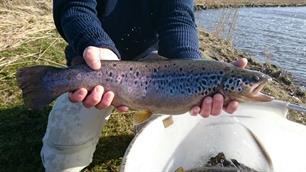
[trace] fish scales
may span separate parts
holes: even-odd
[[[85,65],[80,65],[65,69],[53,68],[44,68],[44,73],[40,75],[41,79],[35,83],[42,82],[42,89],[46,90],[45,94],[50,93],[49,99],[53,99],[65,92],[74,90],[82,87],[90,89],[97,85],[102,85],[107,90],[113,91],[116,95],[112,105],[126,105],[133,109],[146,109],[154,113],[175,114],[180,114],[189,110],[192,106],[199,105],[204,97],[212,95],[219,92],[232,99],[239,98],[238,93],[241,94],[247,89],[243,89],[243,84],[248,87],[252,87],[263,80],[267,80],[268,77],[259,72],[241,69],[227,63],[213,61],[195,60],[151,60],[147,61],[103,61],[100,70],[94,71],[90,69]],[[34,68],[26,68],[17,72],[17,79],[20,86],[24,91],[24,97],[26,97],[26,88],[23,82],[27,73],[31,72],[32,76],[30,80],[35,76]],[[45,101],[38,98],[34,100],[33,96],[29,96],[28,102],[24,101],[31,108],[42,107]]]

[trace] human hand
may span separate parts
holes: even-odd
[[[85,107],[88,108],[95,107],[100,110],[106,108],[110,106],[113,100],[115,95],[114,92],[110,91],[105,91],[103,86],[99,85],[98,85],[93,88],[94,89],[88,90],[84,88],[80,88],[74,91],[69,93],[69,98],[71,102],[82,102]],[[105,48],[100,48],[92,46],[89,46],[84,50],[83,57],[86,63],[91,69],[95,70],[99,70],[101,67],[101,61],[99,60],[119,60],[117,56],[114,52],[109,49]],[[120,111],[127,111],[129,107],[123,106],[118,106],[120,107],[115,107]]]
[[[219,93],[218,93],[211,97],[209,96],[204,98],[203,103],[202,101],[201,107],[197,106],[193,107],[191,110],[191,115],[195,115],[200,114],[201,116],[206,118],[207,117],[210,115],[216,116],[220,114],[222,110],[222,109],[228,113],[232,113],[236,111],[239,105],[239,102],[237,101],[232,101],[228,103],[226,107],[222,107],[224,106],[224,97]],[[233,63],[234,65],[241,68],[245,68],[248,62],[246,58],[243,58],[238,60]]]

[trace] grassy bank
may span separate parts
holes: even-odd
[[[257,1],[249,0],[194,0],[195,5],[195,9],[199,10],[200,9],[214,8],[233,7],[275,7],[282,6],[280,7],[295,6],[306,6],[306,0],[255,0]]]
[[[30,111],[25,108],[21,100],[21,91],[16,87],[15,72],[19,67],[40,64],[58,66],[65,66],[64,56],[63,51],[66,44],[59,36],[55,30],[50,12],[51,1],[29,1],[1,1],[0,10],[0,35],[0,119],[0,171],[43,171],[39,154],[41,146],[41,140],[45,132],[50,106],[41,111]],[[286,72],[272,65],[262,64],[257,63],[250,57],[233,49],[230,43],[226,42],[206,33],[199,31],[201,50],[205,56],[218,60],[230,62],[240,57],[248,57],[250,62],[248,68],[261,70],[275,77],[273,83],[266,88],[265,92],[283,100],[288,100],[292,102],[302,103],[306,102],[304,92],[300,91],[291,81],[290,77],[286,75]],[[93,163],[83,171],[117,171],[126,148],[134,135],[132,129],[131,118],[131,114],[124,114],[114,113],[101,132],[102,136],[97,147],[94,157]],[[295,113],[290,113],[290,119],[306,124],[306,120],[301,114]]]

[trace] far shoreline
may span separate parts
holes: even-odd
[[[225,2],[223,3],[219,1],[218,2],[214,1],[215,2],[210,2],[210,0],[195,0],[194,3],[194,10],[198,11],[199,10],[213,9],[226,8],[256,8],[261,7],[265,8],[270,7],[306,7],[306,0],[302,3],[293,3],[295,2],[289,3],[281,3],[269,2],[265,3],[249,2],[244,2],[246,3],[240,2],[241,3],[233,2]]]

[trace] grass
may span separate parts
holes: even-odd
[[[21,100],[21,91],[16,87],[15,72],[19,67],[40,64],[58,66],[65,66],[64,56],[63,51],[66,44],[56,32],[53,23],[50,13],[51,1],[36,1],[30,0],[0,1],[0,16],[1,20],[0,27],[1,32],[0,41],[0,171],[43,171],[39,154],[42,143],[41,140],[45,132],[48,116],[51,106],[47,107],[41,111],[30,111],[25,108]],[[266,88],[265,91],[283,100],[290,100],[291,102],[306,103],[305,96],[294,86],[286,75],[283,75],[281,70],[272,65],[264,65],[257,63],[246,55],[233,49],[229,43],[219,39],[212,35],[199,31],[201,50],[205,56],[222,61],[232,61],[240,57],[248,57],[250,62],[249,67],[253,69],[262,70],[271,75],[275,75],[273,84]],[[102,136],[99,141],[92,164],[83,171],[87,172],[117,171],[126,148],[134,135],[132,129],[131,114],[124,114],[114,113],[101,132]],[[306,123],[303,114],[291,113],[290,118],[301,123]]]

